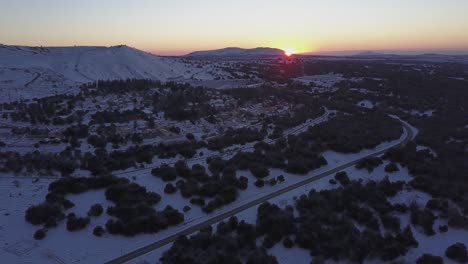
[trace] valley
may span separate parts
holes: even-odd
[[[455,243],[468,243],[468,214],[465,173],[468,154],[467,110],[468,65],[459,62],[421,59],[365,54],[355,57],[285,56],[274,49],[246,50],[231,48],[176,57],[161,57],[125,46],[47,48],[2,45],[0,49],[0,189],[0,238],[2,258],[8,263],[139,263],[245,263],[378,263],[385,262],[414,263],[426,253],[441,257],[445,263],[457,263],[444,252]]]

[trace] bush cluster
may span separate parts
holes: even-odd
[[[237,218],[233,217],[227,221],[218,224],[215,233],[210,226],[203,229],[195,235],[188,238],[184,236],[179,237],[172,245],[170,249],[164,253],[159,261],[164,264],[189,263],[243,263],[254,264],[258,263],[269,264],[274,264],[278,263],[275,257],[268,254],[265,249],[257,246],[255,242],[256,235],[255,226],[245,223],[244,221],[238,222]]]
[[[205,261],[237,263],[245,262],[236,259],[240,256],[250,256],[250,250],[257,250],[257,241],[261,241],[263,248],[271,248],[281,240],[286,249],[296,246],[310,250],[315,260],[332,260],[337,261],[346,259],[355,262],[361,263],[365,260],[378,258],[383,261],[390,261],[406,254],[410,249],[418,246],[418,242],[414,238],[410,226],[401,229],[399,219],[396,214],[405,211],[405,206],[397,204],[393,205],[386,198],[396,195],[404,187],[402,182],[391,183],[387,178],[380,182],[370,182],[365,184],[353,180],[341,188],[318,192],[312,191],[307,195],[302,196],[297,199],[295,205],[281,208],[274,204],[264,203],[258,207],[256,222],[254,226],[239,222],[234,218],[218,224],[216,234],[209,228],[204,229],[191,238],[180,237],[160,259],[162,263],[205,263]],[[274,257],[270,260],[264,255],[257,255],[255,260],[248,257],[246,263],[275,263]],[[379,219],[383,222],[383,233],[380,232]],[[362,226],[362,231],[357,229],[356,222]],[[229,255],[231,262],[224,258]],[[216,253],[211,252],[216,249]]]
[[[221,136],[219,136],[212,139],[208,140],[207,145],[208,149],[213,150],[221,150],[227,147],[238,144],[243,145],[247,143],[252,142],[263,140],[266,134],[254,129],[248,128],[244,128],[234,129],[230,128]]]
[[[38,205],[34,205],[27,209],[25,216],[26,220],[31,223],[37,225],[42,224],[46,227],[55,227],[58,221],[65,219],[64,211],[74,205],[64,197],[68,194],[75,194],[84,193],[91,190],[105,189],[105,193],[106,199],[112,201],[115,205],[107,208],[107,214],[115,217],[115,219],[109,220],[106,224],[107,231],[112,234],[119,234],[127,236],[132,236],[141,233],[154,233],[169,226],[178,224],[184,221],[184,215],[172,207],[167,207],[161,211],[157,211],[152,207],[161,200],[161,196],[156,193],[147,191],[146,188],[135,183],[130,183],[128,179],[111,176],[102,176],[98,177],[73,177],[63,178],[49,184],[49,192],[44,203]],[[67,217],[67,230],[71,231],[75,231],[83,229],[90,223],[90,219],[86,217],[78,217],[73,213],[69,213]],[[99,204],[95,204],[89,209],[88,216],[98,216],[102,214],[105,209]],[[97,236],[101,236],[104,232],[100,227],[92,231]]]
[[[369,173],[370,172],[371,172],[380,165],[384,163],[383,162],[380,158],[376,157],[370,157],[361,160],[357,163],[355,167],[358,169],[367,169]]]

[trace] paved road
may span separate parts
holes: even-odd
[[[245,210],[263,203],[271,199],[310,183],[326,177],[352,166],[356,165],[361,160],[366,158],[378,156],[390,149],[400,147],[408,143],[415,136],[410,128],[407,124],[403,123],[402,124],[407,133],[407,137],[402,142],[354,161],[352,161],[312,177],[296,183],[257,199],[242,205],[236,208],[211,218],[201,223],[195,225],[163,239],[138,249],[105,263],[108,264],[118,264],[125,263],[140,256],[150,252],[175,241],[180,236],[185,235],[189,235],[203,228],[214,224],[237,214]]]

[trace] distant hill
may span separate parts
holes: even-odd
[[[371,51],[363,51],[365,52],[360,52],[354,55],[355,56],[361,57],[368,56],[385,56],[389,54],[380,53]]]
[[[148,79],[164,81],[178,79],[189,79],[212,80],[223,76],[224,72],[214,72],[212,66],[206,65],[201,68],[191,64],[182,62],[181,58],[167,57],[162,57],[123,45],[110,47],[94,46],[52,47],[35,47],[0,45],[0,98],[0,102],[11,94],[32,97],[40,97],[52,93],[74,88],[81,84],[92,82],[96,80],[137,79]],[[14,94],[9,92],[15,90]]]
[[[313,52],[303,53],[299,55],[306,56],[318,56],[322,59],[327,59],[334,60],[338,59],[355,60],[389,60],[403,62],[418,62],[453,63],[457,63],[468,64],[468,55],[459,54],[455,53],[451,54],[450,52],[442,53],[428,53],[420,54],[413,51],[382,51],[378,52],[372,51],[326,51],[322,52]]]
[[[0,80],[12,85],[16,83],[20,86],[26,85],[30,79],[37,75],[36,85],[42,81],[57,84],[85,83],[97,80],[108,80],[134,78],[160,80],[166,80],[176,78],[189,78],[193,77],[204,79],[215,79],[207,73],[204,73],[204,69],[199,69],[194,66],[184,63],[179,58],[171,57],[162,57],[123,45],[109,47],[95,46],[48,47],[9,46],[0,44]]]
[[[149,78],[148,79],[164,80],[183,75],[186,70],[186,65],[173,58],[164,58],[133,48],[124,45],[108,47],[88,46],[66,47],[40,47],[10,46],[0,45],[0,59],[2,68],[22,70],[43,75],[49,75],[60,80],[80,83],[103,79]]]
[[[202,51],[198,51],[185,55],[191,57],[227,57],[250,56],[281,56],[285,54],[283,50],[274,48],[262,47],[255,48],[251,49],[246,49],[235,47],[222,48],[224,49]]]
[[[441,62],[460,63],[464,63],[464,64],[468,63],[468,55],[454,55],[434,53],[416,54],[381,53],[368,51],[370,52],[361,52],[356,54],[350,57],[361,59],[388,59],[404,61],[410,61],[433,62]]]

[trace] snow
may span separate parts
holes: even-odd
[[[191,79],[212,80],[218,77],[228,76],[224,71],[214,73],[215,65],[210,64],[197,68],[196,66],[184,63],[178,58],[161,57],[126,46],[100,47],[55,47],[47,48],[16,46],[8,46],[0,45],[0,82],[1,86],[0,93],[0,98],[4,101],[19,99],[23,97],[30,98],[51,95],[58,91],[64,93],[77,90],[78,85],[99,80],[108,80],[134,78],[166,81],[176,79]]]
[[[351,167],[345,170],[351,180],[356,180],[363,179],[364,181],[373,180],[382,180],[385,176],[389,176],[389,180],[393,182],[398,181],[409,181],[411,178],[407,169],[403,168],[399,165],[400,170],[393,173],[388,173],[384,171],[384,167],[390,162],[385,160],[384,163],[371,172],[364,170],[359,170],[354,167]],[[317,191],[336,188],[340,187],[339,183],[334,185],[329,183],[329,179],[333,178],[334,174],[311,183],[272,199],[268,202],[278,204],[281,208],[289,205],[293,206],[295,203],[295,198],[302,195],[306,195],[313,189]],[[275,255],[278,259],[279,263],[289,264],[298,263],[309,263],[311,258],[308,250],[296,248],[292,249],[287,249],[282,246],[281,242],[268,251],[269,253]],[[241,220],[254,224],[256,220],[256,213],[258,206],[256,206],[240,213],[236,216]],[[338,263],[347,263],[346,261]]]
[[[39,245],[40,244],[33,240],[32,235],[37,228],[24,221],[24,214],[26,209],[31,205],[39,203],[43,200],[46,193],[48,185],[52,180],[41,180],[36,183],[32,183],[31,179],[17,178],[18,179],[8,178],[0,178],[0,193],[1,197],[0,202],[0,214],[0,241],[2,261],[5,263],[29,263],[34,263],[34,259],[30,255],[43,255],[47,250]]]
[[[86,216],[91,206],[97,203],[101,204],[105,208],[115,205],[113,203],[105,199],[104,189],[100,190],[95,190],[91,191],[81,194],[71,194],[67,196],[67,199],[73,202],[76,205],[72,208],[68,210],[73,212],[78,216]],[[102,224],[105,224],[108,218],[106,214],[104,212],[99,218],[107,218]]]
[[[237,175],[243,175],[249,179],[249,188],[245,191],[241,192],[237,200],[233,203],[227,205],[217,210],[209,216],[214,216],[222,213],[260,197],[264,196],[275,191],[319,174],[330,169],[347,163],[386,148],[397,144],[406,138],[406,130],[399,139],[389,142],[382,143],[372,150],[364,150],[358,153],[352,154],[344,154],[328,151],[323,154],[329,164],[311,172],[306,175],[296,175],[288,173],[278,169],[270,169],[270,176],[264,179],[267,181],[280,175],[284,175],[285,181],[272,187],[267,184],[262,188],[258,188],[254,185],[255,177],[248,171],[238,171]],[[307,194],[311,189],[319,190],[329,188],[336,188],[336,185],[331,185],[328,181],[333,175],[311,183],[270,200],[270,202],[278,204],[282,207],[294,204],[294,198],[303,194]],[[407,176],[407,170],[400,167],[400,171],[392,174],[384,173],[384,167],[388,162],[381,166],[370,173],[364,170],[358,170],[353,167],[346,170],[348,172],[350,179],[357,179],[359,178],[380,180],[386,175],[390,175],[390,180],[394,181],[401,180],[409,180],[410,176]],[[255,223],[256,217],[257,205],[236,215],[239,219],[251,223]],[[151,262],[159,258],[164,251],[160,249],[142,256],[137,259],[139,261],[145,260]],[[294,254],[289,262],[288,257],[289,254],[279,251],[280,257],[285,261],[279,263],[295,263]],[[191,224],[195,224],[205,219],[205,215],[200,215],[198,219],[193,220]],[[270,251],[272,254],[277,252]],[[135,264],[140,262],[131,262]]]
[[[160,232],[154,235],[141,235],[131,238],[109,235],[99,238],[92,235],[92,230],[95,226],[104,224],[110,216],[104,215],[96,218],[92,218],[89,226],[83,230],[69,234],[65,227],[65,223],[61,222],[57,228],[49,230],[46,239],[39,241],[33,241],[32,234],[39,228],[17,219],[24,219],[24,212],[30,205],[42,202],[47,192],[47,187],[51,180],[42,180],[38,183],[31,183],[30,179],[20,179],[20,186],[17,191],[10,179],[2,178],[0,197],[3,202],[4,213],[9,213],[10,215],[1,217],[2,234],[0,238],[8,263],[23,263],[29,261],[33,262],[39,260],[50,262],[50,258],[59,259],[58,263],[64,262],[69,263],[78,261],[88,263],[101,263],[122,254],[168,236],[176,232],[201,222],[207,218],[228,211],[242,204],[304,179],[307,177],[287,174],[279,170],[271,170],[271,177],[275,177],[281,174],[285,175],[286,181],[273,187],[256,188],[253,184],[254,178],[250,172],[242,171],[237,175],[244,175],[249,178],[249,189],[241,193],[238,200],[214,212],[208,216],[201,212],[199,207],[190,205],[192,209],[185,214],[185,222],[179,225]],[[151,175],[149,170],[135,170],[122,175],[144,186],[149,190],[157,192],[163,196],[162,201],[155,208],[160,210],[169,204],[181,211],[184,206],[189,204],[188,200],[184,199],[179,192],[171,195],[164,194],[163,189],[165,185],[161,180]],[[105,207],[109,205],[103,194],[102,190],[82,194],[66,196],[77,205],[66,212],[74,212],[81,216],[85,215],[91,205],[95,203],[102,203]],[[21,246],[19,245],[34,245],[24,254],[16,255],[9,252]],[[311,172],[308,176],[316,175],[334,166],[332,162],[330,166]],[[205,157],[191,161],[189,165],[196,163],[205,164]],[[76,242],[71,249],[64,241],[68,241],[72,237]],[[387,144],[396,144],[398,140],[391,143],[383,143],[378,149],[383,147]],[[156,164],[171,161],[155,160]],[[7,197],[11,191],[15,197]],[[17,193],[23,193],[20,198]]]
[[[284,247],[283,243],[279,241],[274,247],[269,250],[269,254],[274,255],[277,259],[278,263],[304,263],[304,260],[307,260],[311,258],[310,253],[308,250],[297,247],[294,247],[289,249]]]
[[[359,102],[358,101],[357,106],[369,109],[373,109],[374,107],[374,103],[372,101],[368,100],[363,100]]]
[[[466,230],[449,228],[448,233],[438,233],[438,226],[447,224],[445,220],[437,219],[433,227],[436,232],[434,236],[427,236],[420,230],[412,225],[413,234],[415,238],[419,243],[419,247],[411,250],[402,259],[410,263],[415,263],[416,259],[426,252],[444,257],[445,263],[456,263],[445,257],[445,249],[449,246],[457,242],[461,242],[468,246],[468,231]],[[364,181],[373,180],[381,180],[388,175],[390,181],[403,181],[407,182],[412,178],[407,169],[398,164],[399,171],[392,173],[385,173],[384,168],[390,161],[384,161],[384,163],[369,173],[367,170],[359,170],[353,167],[345,170],[351,180],[363,179]],[[339,184],[333,185],[327,181],[334,176],[332,176],[318,180],[268,201],[277,204],[281,207],[289,205],[294,205],[296,196],[306,195],[313,189],[318,191],[340,187]],[[291,249],[284,248],[281,242],[268,251],[278,258],[279,263],[289,264],[300,263],[309,263],[311,257],[307,250],[297,248]],[[409,189],[405,189],[395,196],[389,199],[390,203],[404,203],[408,205],[414,202],[423,207],[431,197],[429,194],[420,191]],[[254,224],[256,220],[256,213],[258,206],[256,206],[240,213],[237,215],[239,219]],[[402,228],[409,224],[409,214],[402,214],[400,217]],[[365,263],[381,263],[376,260],[369,260]],[[339,263],[347,263],[346,261]]]
[[[447,224],[445,220],[437,219],[433,227],[436,231],[436,235],[428,237],[420,230],[412,225],[413,234],[415,238],[419,243],[418,248],[412,249],[402,259],[409,263],[415,263],[416,259],[425,253],[429,253],[444,257],[444,263],[456,263],[445,257],[445,251],[447,247],[455,243],[461,242],[468,246],[468,231],[466,230],[449,228],[448,233],[438,233],[438,226]],[[412,178],[407,169],[398,164],[399,171],[392,173],[385,173],[384,168],[390,161],[383,161],[385,162],[370,173],[365,170],[359,170],[353,167],[345,170],[351,180],[355,180],[359,179],[370,180],[380,180],[388,174],[390,181],[403,181],[408,182]],[[294,198],[307,194],[313,189],[318,191],[326,189],[336,188],[338,186],[328,183],[329,177],[309,184],[275,198],[269,201],[283,207],[294,204]],[[396,196],[389,199],[390,203],[404,203],[408,205],[414,202],[421,206],[425,206],[427,202],[431,197],[429,194],[419,191],[411,189],[404,189]],[[306,253],[300,250],[298,252],[286,249],[281,245],[277,245],[269,252],[278,257],[281,263],[301,263],[311,258]],[[251,223],[255,223],[257,207],[246,210],[238,215],[239,218]],[[410,223],[408,214],[402,214],[400,218],[402,228]],[[378,261],[374,260],[370,260],[365,263],[381,263]],[[301,259],[297,260],[296,255],[304,257]],[[334,154],[337,158],[341,155]]]
[[[422,112],[417,110],[412,109],[409,113],[414,116],[418,116],[420,117],[425,116],[432,117],[435,111],[436,113],[436,110],[427,110]]]
[[[397,196],[389,198],[389,201],[394,204],[399,203],[403,203],[408,205],[414,202],[420,206],[424,207],[426,204],[431,198],[432,197],[428,194],[420,191],[410,189],[406,189],[402,191],[397,195]]]
[[[427,151],[425,150],[429,151],[429,152],[433,157],[437,157],[438,156],[436,152],[431,148],[427,146],[419,145],[416,146],[416,151],[418,152],[423,151]]]
[[[355,91],[359,93],[365,94],[374,93],[374,92],[367,89],[361,88],[350,88],[349,91]]]
[[[411,263],[415,263],[417,258],[426,253],[430,253],[434,255],[440,256],[444,258],[444,263],[449,264],[453,264],[458,263],[450,259],[445,256],[445,250],[450,246],[455,243],[461,242],[468,246],[468,230],[460,229],[449,228],[448,232],[444,233],[440,233],[437,228],[441,225],[447,225],[447,221],[440,219],[436,219],[433,227],[437,234],[433,236],[428,236],[423,233],[416,228],[412,227],[414,238],[419,242],[419,246],[409,251],[407,255],[403,258]],[[405,226],[410,223],[409,215],[407,214],[401,217],[401,226]]]
[[[392,173],[388,173],[384,171],[384,167],[390,162],[384,161],[385,162],[371,172],[357,169],[353,166],[344,170],[348,175],[351,180],[357,180],[362,179],[366,181],[370,180],[374,180],[378,181],[384,179],[385,176],[388,176],[390,181],[394,182],[399,181],[409,181],[412,177],[408,174],[408,170],[403,168],[399,164],[400,171]],[[294,198],[302,195],[306,195],[313,189],[317,191],[336,188],[341,185],[337,184],[334,185],[328,182],[335,176],[331,175],[308,184],[277,197],[273,198],[270,202],[275,203],[282,207],[295,204]],[[251,208],[237,215],[239,218],[251,223],[255,223],[256,215],[256,208]]]
[[[155,250],[148,253],[142,256],[136,258],[131,261],[127,262],[130,264],[138,264],[155,263],[160,263],[158,262],[157,262],[162,256],[165,251],[169,250],[172,245],[173,244],[169,244]],[[211,227],[215,228],[215,224]]]
[[[346,80],[343,76],[342,74],[328,73],[330,74],[319,75],[303,76],[296,78],[294,78],[294,80],[302,83],[308,85],[312,83],[322,87],[331,88],[336,84],[344,80]]]
[[[120,236],[108,235],[98,238],[92,235],[92,230],[95,226],[104,224],[110,216],[104,214],[98,217],[92,217],[90,225],[83,230],[71,234],[66,230],[65,222],[61,222],[57,228],[49,230],[45,239],[41,241],[32,240],[32,235],[38,228],[26,223],[23,219],[26,208],[33,204],[42,202],[47,192],[47,187],[51,180],[42,179],[37,183],[32,183],[30,179],[19,178],[19,187],[9,178],[0,178],[0,197],[2,208],[0,220],[0,241],[5,262],[12,264],[34,262],[61,263],[101,263],[133,250],[169,236],[177,232],[202,222],[207,219],[233,209],[243,204],[333,168],[359,158],[397,144],[406,137],[406,130],[399,139],[381,144],[372,150],[366,150],[353,154],[342,154],[328,151],[323,154],[330,164],[302,176],[289,174],[277,169],[270,169],[270,175],[266,180],[281,175],[285,176],[286,181],[273,186],[266,185],[262,188],[258,188],[253,185],[255,179],[249,171],[239,171],[238,176],[243,175],[249,178],[249,187],[246,191],[242,191],[236,201],[219,209],[208,215],[204,214],[199,207],[190,204],[188,200],[182,197],[179,192],[169,195],[162,192],[165,184],[162,180],[151,175],[149,169],[123,171],[120,175],[145,186],[148,190],[157,192],[163,196],[161,202],[154,207],[158,210],[170,205],[182,212],[184,205],[189,205],[192,209],[185,214],[185,222],[153,235],[147,234],[129,238]],[[69,195],[65,197],[75,203],[75,207],[66,212],[75,212],[79,216],[84,216],[92,204],[101,203],[105,208],[111,204],[105,199],[103,190],[99,190],[77,195]],[[307,193],[312,189],[337,188],[328,182],[330,176],[309,184],[273,199],[270,201],[283,206],[294,203],[294,197]],[[409,180],[407,170],[401,167],[399,172],[390,174],[383,172],[386,162],[371,173],[353,168],[346,169],[350,178],[381,179],[386,175],[390,175],[390,180]],[[306,251],[299,249],[286,249],[281,245],[277,245],[272,253],[279,257],[281,263],[295,263],[309,255]],[[131,261],[130,263],[142,263],[146,260],[153,264],[170,245],[164,247]],[[257,207],[241,212],[238,217],[252,223],[255,219]],[[191,165],[196,163],[205,164],[205,157],[193,159],[187,163]],[[177,159],[165,160],[154,159],[156,164],[172,162]],[[63,242],[73,240],[73,246]],[[213,154],[204,149],[206,155]],[[313,119],[309,123],[315,123]]]
[[[47,187],[52,180],[41,179],[38,183],[32,183],[30,179],[18,178],[19,186],[18,188],[11,178],[0,178],[1,215],[0,220],[0,239],[2,262],[12,264],[35,263],[102,263],[128,251],[132,249],[146,245],[163,236],[167,236],[173,232],[183,229],[191,220],[173,229],[166,230],[154,235],[141,235],[129,238],[115,235],[105,235],[99,239],[92,234],[93,227],[104,224],[110,217],[105,213],[98,217],[92,217],[89,226],[82,230],[70,233],[66,230],[65,221],[60,222],[58,227],[48,230],[45,240],[37,241],[32,238],[33,233],[39,228],[24,221],[24,213],[29,206],[41,203],[47,193]],[[66,213],[74,212],[79,216],[85,216],[90,206],[96,203],[101,203],[105,208],[112,204],[104,198],[104,190],[99,190],[77,195],[69,195],[65,197],[75,203],[75,207],[68,209]],[[164,196],[163,201],[155,207],[159,210],[163,209],[166,204],[170,204],[181,210],[178,205],[183,206],[182,202],[178,202],[175,196],[170,197]],[[147,187],[158,186],[156,177],[148,178]],[[199,211],[193,215],[202,213]],[[197,210],[192,209],[189,213]]]

